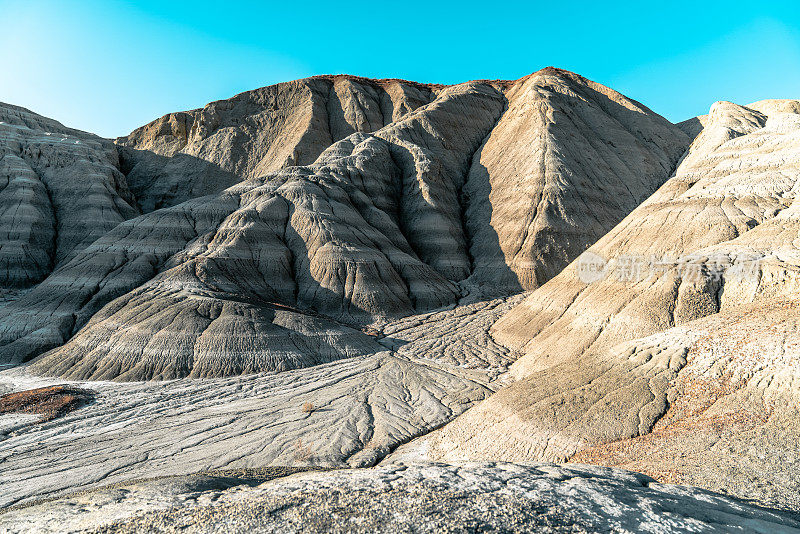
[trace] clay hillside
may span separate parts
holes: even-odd
[[[122,530],[153,529],[194,519],[209,499],[223,504],[202,514],[208,531],[235,520],[240,530],[261,529],[259,506],[290,511],[297,480],[320,501],[319,529],[342,528],[323,507],[358,514],[372,492],[387,493],[409,517],[424,513],[417,504],[449,487],[485,500],[467,505],[445,491],[440,509],[472,517],[487,506],[517,511],[531,530],[641,530],[643,517],[670,509],[676,531],[720,524],[722,529],[796,527],[800,501],[800,307],[800,101],[774,99],[744,106],[718,101],[707,114],[675,125],[634,100],[576,74],[550,67],[515,81],[476,81],[448,86],[342,76],[320,76],[257,89],[194,110],[171,113],[115,140],[102,139],[9,104],[0,104],[0,370],[0,396],[53,386],[82,392],[81,401],[45,421],[33,412],[0,414],[0,531],[97,528],[123,519]],[[297,475],[267,483],[297,470],[373,466],[380,469]],[[179,475],[127,489],[119,499],[98,487]],[[483,517],[477,525],[514,529],[512,515]],[[355,488],[352,503],[331,492],[331,485]],[[77,507],[98,505],[115,501],[89,520]],[[45,497],[60,500],[2,513],[2,507],[31,504]],[[240,499],[225,492],[246,482],[253,487]],[[550,515],[532,504],[536,499],[562,507]],[[376,504],[369,521],[394,521]],[[269,528],[286,529],[291,515],[276,517]],[[503,489],[512,477],[528,489]],[[622,523],[613,503],[629,508]],[[64,496],[91,488],[86,497]]]

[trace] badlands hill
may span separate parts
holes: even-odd
[[[0,419],[0,507],[131,480],[225,469],[289,466],[363,467],[389,461],[570,461],[633,469],[662,482],[692,484],[785,509],[800,510],[798,314],[798,218],[800,103],[789,100],[715,104],[708,115],[673,125],[641,104],[573,73],[549,67],[517,81],[477,81],[451,86],[327,75],[258,89],[195,110],[169,114],[113,142],[65,127],[24,109],[0,104],[0,321],[0,393],[75,380],[94,393],[92,403],[44,424],[23,415]],[[444,477],[474,496],[476,476],[496,486],[485,502],[504,502],[553,530],[619,528],[610,509],[652,512],[667,500],[677,517],[672,529],[757,528],[767,531],[795,520],[697,490],[669,489],[618,470],[472,464],[462,470],[415,463],[402,477]],[[211,525],[232,513],[247,518],[282,495],[281,483],[248,494],[248,503],[207,514]],[[367,471],[340,476],[367,493],[380,485],[406,506],[407,482]],[[587,501],[564,503],[565,521],[531,509],[531,499],[555,499],[586,478]],[[103,492],[54,505],[64,517],[108,499]],[[142,499],[152,504],[186,500],[182,493],[144,486]],[[308,478],[328,507],[349,506],[329,494],[325,473]],[[120,529],[177,521],[147,515]],[[28,516],[6,515],[10,530],[30,528]],[[128,518],[139,505],[121,499],[116,518]],[[508,471],[531,488],[508,490]],[[447,499],[453,513],[476,514]],[[379,505],[370,520],[383,521]]]
[[[7,305],[0,323],[0,359],[18,363],[53,349],[34,364],[38,372],[82,379],[140,379],[220,376],[291,369],[378,350],[374,336],[366,335],[387,321],[458,304],[464,297],[503,296],[544,282],[611,228],[662,184],[689,142],[684,132],[651,111],[611,90],[570,73],[550,68],[513,83],[477,82],[435,89],[398,82],[366,82],[343,77],[310,79],[259,90],[182,115],[170,115],[118,141],[138,209],[148,213],[121,223],[62,264],[28,293]],[[230,174],[218,180],[197,180],[197,191],[183,183],[194,179],[198,160]],[[168,208],[148,210],[169,202],[161,186],[188,196],[206,194]],[[176,173],[148,175],[158,169]]]
[[[40,282],[57,267],[65,264],[82,250],[123,221],[139,215],[140,211],[122,173],[116,148],[113,143],[90,134],[64,127],[59,123],[15,106],[0,103],[0,290],[4,296],[9,290],[29,287]]]

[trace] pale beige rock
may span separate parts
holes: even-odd
[[[791,510],[800,508],[800,481],[797,474],[800,461],[796,445],[800,437],[800,409],[800,382],[797,371],[800,366],[800,337],[798,333],[799,302],[778,300],[737,307],[668,331],[661,336],[674,347],[685,347],[688,362],[670,385],[668,409],[649,433],[634,438],[591,446],[578,453],[571,461],[623,467],[646,473],[664,482],[705,487]]]
[[[429,456],[440,459],[565,460],[571,458],[629,466],[671,480],[701,485],[791,508],[798,507],[800,461],[794,447],[800,434],[797,410],[800,347],[795,337],[800,261],[797,193],[800,188],[800,115],[782,111],[797,109],[795,100],[743,107],[724,102],[714,104],[701,134],[696,138],[672,179],[590,249],[594,259],[607,260],[605,278],[587,283],[581,279],[581,258],[529,297],[492,327],[495,340],[525,354],[512,367],[512,374],[521,380],[474,408],[428,440]]]
[[[797,152],[800,136],[796,114],[778,114],[769,120],[762,114],[730,103],[720,102],[713,106],[706,128],[694,141],[674,176],[652,196],[591,248],[591,252],[615,263],[608,266],[610,276],[599,282],[587,285],[577,277],[577,261],[558,276],[546,291],[535,292],[518,310],[504,318],[494,329],[499,340],[512,347],[526,350],[528,356],[516,365],[520,376],[577,355],[592,343],[609,345],[622,340],[643,336],[718,311],[715,303],[690,305],[687,299],[695,290],[705,295],[720,288],[700,288],[675,276],[679,270],[690,272],[688,268],[666,269],[664,276],[645,277],[637,283],[626,283],[624,264],[625,256],[638,258],[646,263],[653,258],[670,260],[673,264],[683,266],[681,262],[708,263],[702,249],[735,239],[771,220],[794,203],[798,188]],[[534,344],[547,351],[543,339],[555,331],[573,336],[568,354],[538,355]],[[768,252],[774,247],[794,247],[793,242],[776,239],[763,248]],[[735,263],[736,255],[730,254],[729,262],[719,267],[724,269]],[[649,265],[640,265],[644,275],[650,274]],[[726,246],[719,246],[714,252],[726,252]],[[700,277],[699,283],[710,283],[707,277]]]

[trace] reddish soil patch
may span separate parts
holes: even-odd
[[[47,387],[12,393],[0,396],[0,414],[15,413],[37,414],[42,416],[41,422],[49,421],[66,414],[78,408],[93,398],[93,393],[88,390],[67,386],[51,386]]]
[[[742,387],[744,383],[733,384],[727,377],[711,380],[700,377],[684,376],[680,382],[681,394],[667,412],[654,426],[651,432],[634,438],[596,444],[580,451],[570,458],[569,462],[592,464],[630,469],[644,473],[662,483],[679,484],[689,483],[680,470],[684,457],[703,450],[725,435],[748,431],[764,424],[770,413],[757,414],[747,410],[730,411],[711,415],[706,412],[718,400]]]

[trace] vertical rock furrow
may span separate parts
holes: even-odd
[[[469,281],[492,295],[523,289],[534,289],[552,277],[661,185],[688,143],[686,135],[667,121],[616,92],[575,75],[554,69],[546,69],[519,82],[507,92],[508,107],[472,162],[464,192],[469,201],[465,222],[472,237],[472,251],[476,267]]]
[[[424,113],[416,112],[382,130],[377,136],[389,142],[393,159],[402,167],[403,179],[400,210],[401,226],[406,237],[419,258],[449,280],[460,281],[469,276],[471,266],[466,249],[466,240],[461,222],[459,196],[470,162],[470,157],[492,128],[503,109],[504,101],[502,94],[490,86],[482,84],[466,84],[443,91],[434,102],[424,107]],[[461,118],[466,109],[470,109],[470,123],[465,123]]]
[[[16,154],[6,153],[0,160],[0,287],[26,287],[38,282],[48,274],[51,268],[55,247],[55,228],[53,211],[46,188],[34,171]]]

